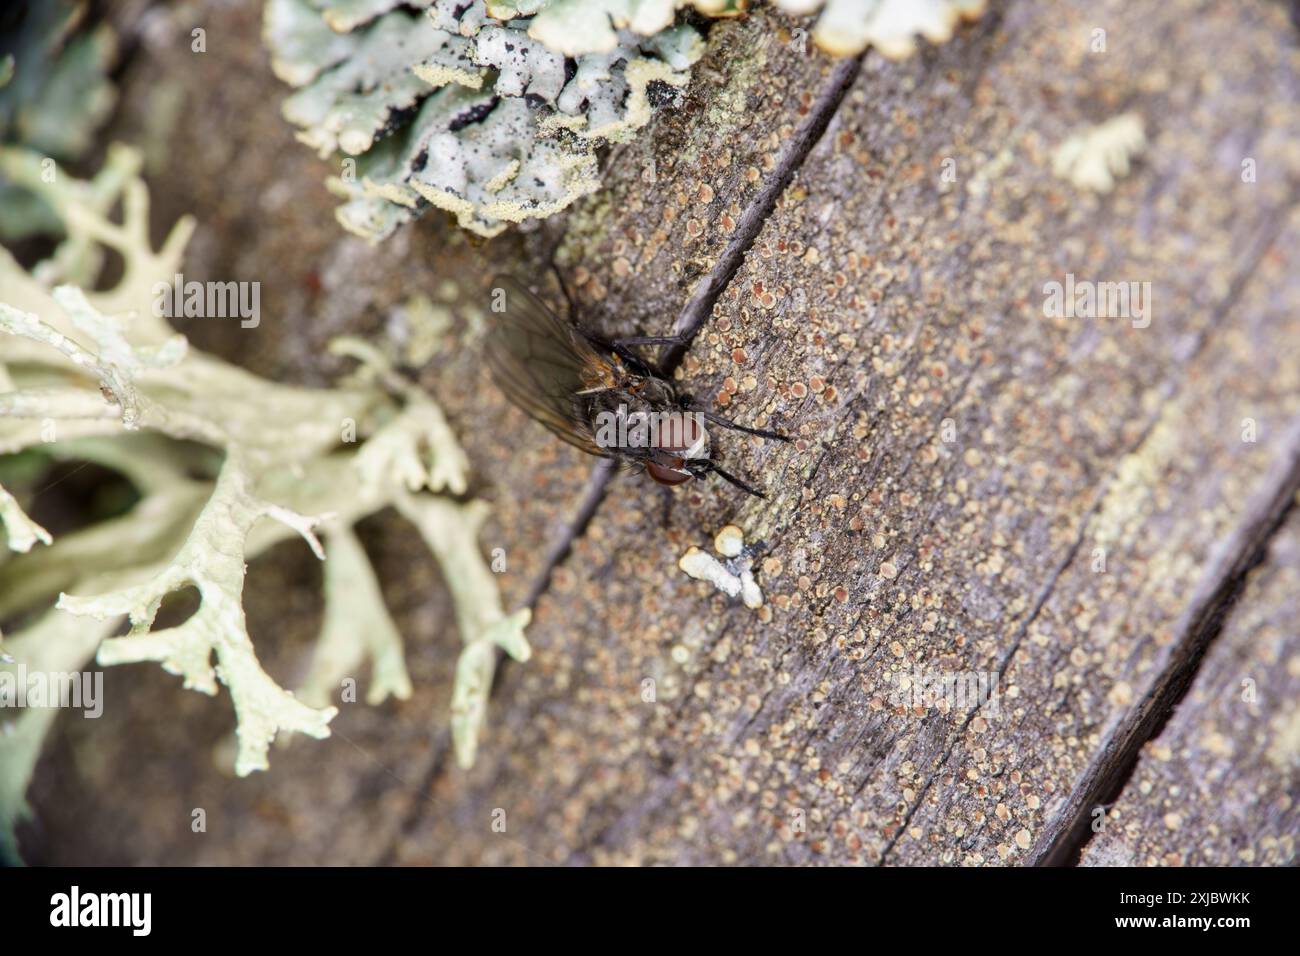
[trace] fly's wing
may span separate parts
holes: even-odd
[[[504,311],[491,314],[492,324],[486,340],[485,354],[496,383],[509,400],[563,440],[592,455],[607,457],[607,452],[595,443],[591,424],[579,415],[573,396],[584,388],[584,370],[602,359],[582,340],[575,328],[561,319],[518,281],[508,276],[501,275],[494,278],[492,286],[505,292]]]

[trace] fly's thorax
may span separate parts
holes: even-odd
[[[709,457],[709,440],[699,414],[676,405],[651,401],[646,392],[620,388],[583,396],[582,412],[590,421],[596,444],[603,449],[621,452],[643,459],[649,452],[664,451],[687,457]]]
[[[633,376],[630,380],[630,388],[649,405],[659,409],[668,410],[679,408],[675,390],[670,383],[653,376]]]

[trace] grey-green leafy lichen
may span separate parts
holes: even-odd
[[[626,140],[650,121],[652,82],[682,87],[703,50],[703,38],[689,25],[673,25],[685,7],[710,18],[744,13],[749,0],[472,0],[267,0],[264,34],[277,75],[298,90],[284,103],[284,115],[322,158],[340,157],[340,174],[327,183],[344,202],[336,214],[344,227],[375,242],[431,206],[453,213],[460,225],[486,237],[498,234],[510,224],[548,217],[599,188],[598,147]],[[778,0],[778,6],[798,16],[823,9],[811,36],[820,46],[836,55],[856,54],[873,44],[887,56],[909,56],[918,34],[938,43],[948,39],[959,20],[979,16],[986,0]]]
[[[378,582],[351,529],[363,517],[392,506],[414,523],[440,565],[453,599],[464,645],[452,697],[452,736],[461,765],[473,763],[499,648],[522,661],[531,653],[523,634],[530,612],[504,613],[495,580],[477,547],[486,504],[450,498],[466,491],[468,463],[438,405],[392,371],[378,350],[358,341],[336,341],[335,353],[357,360],[357,371],[340,388],[308,389],[271,383],[190,347],[154,310],[158,289],[175,275],[194,223],[180,220],[157,251],[149,243],[147,198],[136,153],[117,147],[97,180],[81,184],[60,171],[50,197],[69,234],[55,254],[30,273],[0,249],[0,333],[6,333],[0,368],[0,455],[95,462],[125,475],[140,498],[124,515],[54,538],[22,510],[31,488],[0,489],[0,514],[11,555],[0,557],[0,619],[27,620],[0,648],[0,668],[65,673],[102,665],[155,660],[193,689],[212,695],[224,683],[236,707],[239,775],[266,768],[269,742],[281,731],[328,736],[332,693],[365,661],[371,666],[370,702],[411,694],[399,635],[383,602]],[[241,602],[248,559],[297,534],[326,562],[324,626],[307,678],[296,693],[281,686],[259,665]],[[0,731],[0,855],[13,852],[13,831],[53,708],[28,705]],[[66,283],[70,274],[82,275],[89,241],[121,254],[126,268],[117,286],[93,293]],[[155,619],[167,595],[188,587],[199,591],[199,610],[179,625],[156,628]],[[0,170],[30,189],[39,168],[22,150],[0,149]],[[110,222],[105,211],[121,200],[124,221]],[[125,636],[111,636],[125,618],[131,625]]]
[[[598,188],[597,149],[605,143],[623,141],[650,121],[652,82],[682,87],[704,44],[692,27],[668,25],[645,37],[629,29],[614,32],[605,18],[601,35],[579,43],[583,52],[566,55],[536,38],[518,4],[507,11],[511,19],[494,18],[483,0],[467,3],[438,0],[415,11],[381,2],[343,4],[302,0],[268,0],[264,31],[277,75],[299,89],[284,103],[284,116],[300,129],[299,138],[325,157],[341,156],[340,173],[328,186],[345,201],[337,217],[351,231],[377,241],[430,206],[451,212],[462,226],[489,237],[512,223],[549,216]]]

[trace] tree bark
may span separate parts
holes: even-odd
[[[281,90],[258,43],[258,4],[207,5],[208,54],[162,48],[136,60],[125,77],[123,135],[146,128],[151,86],[180,87],[186,102],[153,182],[158,221],[193,211],[201,221],[186,278],[264,279],[265,320],[256,332],[183,327],[196,341],[276,378],[319,383],[337,372],[323,345],[339,333],[380,335],[393,308],[416,290],[450,300],[455,336],[420,375],[462,437],[495,513],[482,545],[507,551],[506,604],[535,600],[534,660],[501,668],[477,767],[462,773],[451,758],[446,709],[458,641],[433,563],[397,519],[375,519],[367,538],[407,647],[416,696],[402,705],[344,707],[329,741],[294,741],[254,780],[224,779],[211,758],[230,728],[227,710],[147,666],[109,671],[106,716],[92,725],[62,719],[32,791],[39,822],[21,835],[37,862],[1044,864],[1130,862],[1294,863],[1295,637],[1287,630],[1298,524],[1286,515],[1300,487],[1300,123],[1293,108],[1300,86],[1294,29],[1278,3],[993,3],[985,19],[908,61],[837,61],[798,44],[797,24],[760,5],[748,19],[716,23],[683,105],[607,156],[604,190],[535,231],[473,245],[430,216],[375,249],[340,234],[322,183],[327,172],[277,116]],[[487,277],[502,269],[534,281],[560,307],[555,261],[586,321],[606,334],[655,334],[699,324],[678,374],[686,388],[743,424],[791,433],[791,446],[719,432],[723,461],[767,491],[760,501],[719,482],[679,488],[665,529],[658,490],[642,479],[607,475],[503,403],[473,348]],[[250,570],[250,631],[272,674],[288,681],[304,664],[317,621],[313,562],[287,544]],[[1142,117],[1150,146],[1108,195],[1085,193],[1052,174],[1053,150],[1074,132],[1127,111]],[[681,573],[676,561],[732,522],[763,549],[755,567],[767,602],[755,612]],[[1045,315],[1044,286],[1076,281],[1150,283],[1150,321]],[[988,679],[996,700],[913,700],[906,683],[948,675]],[[1246,676],[1257,681],[1254,702],[1228,700]],[[190,833],[190,811],[207,808],[208,833]],[[1093,810],[1115,804],[1098,834]],[[1213,800],[1207,781],[1233,781]]]

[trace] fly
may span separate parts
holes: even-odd
[[[737,425],[692,402],[656,366],[633,351],[635,346],[680,345],[685,337],[654,337],[608,340],[559,317],[516,279],[499,275],[492,284],[506,298],[486,339],[486,357],[495,380],[508,399],[563,440],[589,454],[610,459],[642,472],[661,485],[672,486],[713,474],[751,495],[766,497],[747,482],[726,471],[717,461],[705,423],[770,439],[791,441],[785,434]]]

